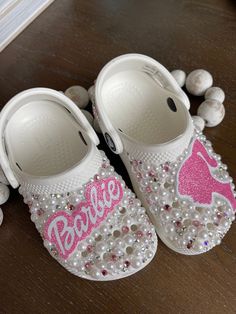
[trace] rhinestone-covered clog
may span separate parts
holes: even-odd
[[[206,252],[219,243],[229,229],[235,217],[236,204],[234,186],[224,164],[220,161],[220,156],[214,153],[211,144],[201,132],[194,128],[191,117],[188,111],[189,103],[187,97],[167,70],[155,60],[142,55],[132,54],[118,57],[104,67],[96,80],[94,100],[94,112],[108,145],[113,152],[120,154],[129,174],[135,192],[148,212],[159,236],[166,245],[177,252],[190,255]]]
[[[25,91],[19,94],[9,101],[2,111],[0,118],[0,128],[1,138],[5,138],[0,147],[0,156],[2,168],[11,185],[15,188],[19,186],[19,192],[23,195],[25,203],[29,206],[32,220],[43,239],[45,246],[53,257],[70,272],[80,277],[92,280],[113,280],[122,278],[135,273],[147,265],[155,255],[157,247],[157,238],[153,227],[140,202],[126,186],[121,177],[116,173],[103,152],[98,150],[96,146],[99,142],[97,136],[82,113],[70,99],[60,93],[49,89],[42,88]]]

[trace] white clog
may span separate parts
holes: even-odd
[[[220,161],[220,156],[215,154],[210,143],[198,129],[194,129],[191,117],[188,111],[190,103],[187,97],[168,71],[155,60],[146,56],[135,54],[128,54],[117,58],[108,63],[101,71],[96,81],[95,92],[94,111],[108,145],[112,151],[120,155],[126,167],[130,177],[136,194],[148,212],[159,236],[166,245],[177,252],[190,255],[202,253],[207,251],[219,243],[228,230],[235,216],[236,203],[233,183],[226,170],[226,166]]]
[[[2,111],[0,118],[0,132],[1,136],[0,151],[0,159],[2,168],[11,185],[15,188],[20,186],[19,191],[23,196],[25,201],[29,206],[32,220],[44,240],[44,245],[55,259],[70,272],[80,277],[93,280],[112,280],[126,277],[140,270],[150,262],[155,254],[157,246],[157,239],[155,231],[139,201],[127,187],[121,177],[116,173],[103,152],[99,151],[96,146],[99,142],[98,137],[81,111],[69,98],[54,90],[42,88],[37,88],[22,92],[9,101]]]

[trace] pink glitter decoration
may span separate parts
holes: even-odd
[[[120,182],[116,178],[112,177],[110,178],[101,180],[88,184],[85,190],[85,200],[76,205],[74,210],[69,214],[64,211],[60,211],[50,216],[45,225],[44,235],[47,240],[55,245],[61,257],[65,259],[76,249],[78,242],[90,235],[94,228],[98,227],[106,218],[109,213],[113,210],[116,205],[118,205],[123,197],[123,189]]]
[[[179,171],[178,176],[178,190],[180,195],[185,196],[189,196],[193,201],[198,203],[202,205],[211,205],[213,200],[213,193],[217,193],[224,197],[231,203],[232,207],[236,210],[236,201],[232,190],[229,181],[228,183],[222,182],[215,178],[211,172],[211,167],[216,168],[218,164],[216,160],[209,155],[207,151],[203,145],[199,140],[195,140],[192,147],[192,151],[190,156],[184,161]]]

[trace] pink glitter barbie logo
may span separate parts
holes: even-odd
[[[69,214],[64,211],[60,211],[54,214],[47,220],[44,231],[44,235],[47,240],[55,245],[61,257],[65,259],[76,249],[78,242],[79,242],[91,234],[92,230],[100,225],[104,221],[107,216],[121,200],[123,197],[123,189],[120,182],[114,178],[109,178],[107,179],[103,179],[87,185],[85,191],[85,201],[80,202],[75,208],[71,214]]]
[[[230,203],[233,209],[236,209],[236,201],[232,190],[229,182],[222,182],[215,178],[210,171],[210,167],[216,168],[218,164],[214,158],[210,156],[203,145],[199,140],[195,140],[193,144],[192,151],[191,155],[185,160],[180,169],[178,175],[178,189],[179,193],[183,196],[189,196],[193,201],[202,205],[211,205],[212,203],[213,194],[216,193],[222,196],[227,199]]]

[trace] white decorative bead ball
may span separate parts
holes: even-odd
[[[89,96],[87,91],[84,87],[80,86],[72,86],[65,91],[65,95],[69,98],[81,109],[85,108],[88,105],[89,101]]]
[[[1,207],[0,210],[0,227],[3,221],[3,213]]]
[[[202,118],[204,119],[207,127],[213,127],[219,124],[223,119],[225,115],[225,109],[223,104],[216,100],[215,100],[210,99],[206,100],[199,106],[197,114]]]
[[[195,127],[196,127],[202,131],[203,131],[203,130],[205,127],[205,122],[203,118],[199,116],[192,116],[193,123]]]
[[[205,98],[206,100],[208,99],[212,99],[217,100],[222,103],[224,102],[225,98],[225,94],[223,90],[221,88],[217,87],[212,87],[208,89],[205,94]]]
[[[171,73],[174,78],[178,84],[181,88],[185,85],[186,78],[186,74],[183,70],[179,70],[179,69],[177,70],[173,70]]]
[[[88,94],[91,101],[93,102],[93,101],[95,97],[95,87],[93,84],[88,90]]]
[[[211,87],[213,83],[213,79],[211,74],[207,71],[202,69],[198,69],[193,71],[187,76],[186,81],[186,88],[190,94],[197,96],[203,96],[207,89]]]
[[[85,116],[91,125],[92,127],[93,125],[93,121],[94,119],[91,113],[86,110],[83,109],[81,110],[82,112]]]
[[[9,183],[6,177],[5,176],[5,175],[0,167],[0,183],[5,183],[3,184],[9,185]]]
[[[99,124],[96,118],[94,118],[93,125],[94,130],[98,133],[102,133],[101,129],[100,128]]]
[[[1,183],[0,184],[0,205],[4,204],[8,199],[10,194],[10,190],[9,189],[5,184]]]

